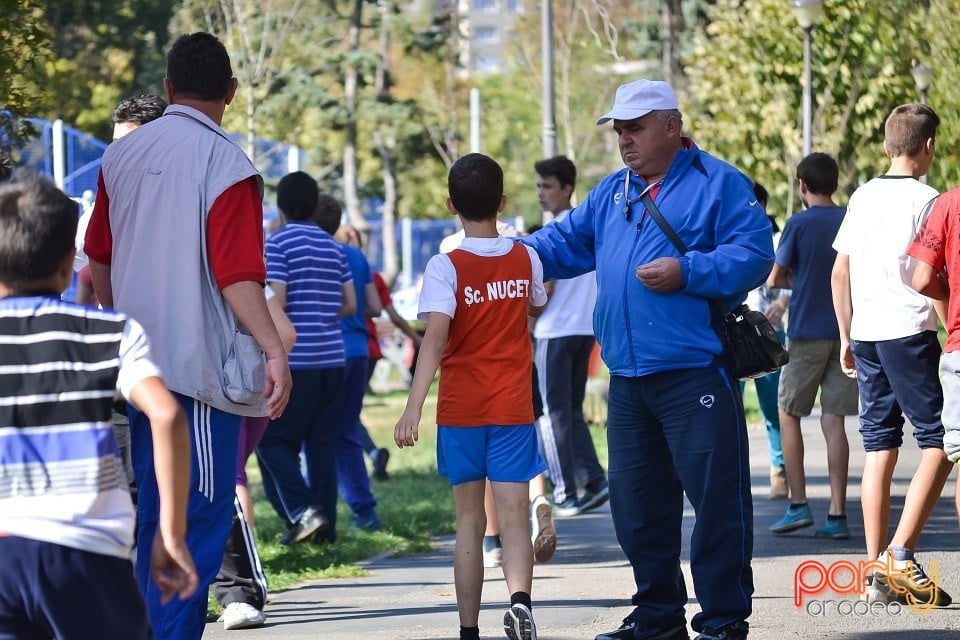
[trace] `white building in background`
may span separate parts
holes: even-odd
[[[436,0],[435,11],[439,13],[456,10],[461,37],[466,44],[460,58],[463,67],[471,72],[494,73],[503,71],[507,65],[504,59],[513,33],[512,28],[519,14],[524,11],[524,0]],[[527,8],[539,8],[539,4],[533,0],[526,0]]]

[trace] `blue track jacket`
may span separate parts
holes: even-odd
[[[711,324],[709,298],[723,299],[731,308],[742,302],[747,292],[762,284],[775,262],[770,223],[762,207],[756,202],[750,181],[735,168],[690,144],[690,148],[677,152],[654,201],[689,250],[680,260],[684,286],[674,293],[656,293],[644,287],[635,275],[636,267],[660,257],[681,255],[646,211],[638,196],[647,186],[641,178],[631,174],[625,199],[626,168],[604,178],[564,220],[547,226],[521,241],[536,249],[543,264],[545,280],[568,278],[596,269],[598,292],[593,324],[605,364],[613,375],[636,377],[660,371],[709,366],[721,352],[721,344]]]

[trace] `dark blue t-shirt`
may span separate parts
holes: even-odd
[[[787,221],[776,252],[776,264],[792,271],[793,283],[787,330],[787,336],[796,339],[839,339],[838,325],[833,305],[831,289],[831,273],[837,255],[832,245],[845,214],[845,207],[834,207],[814,206],[790,217]]]

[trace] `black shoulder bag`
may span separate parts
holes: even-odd
[[[730,311],[722,300],[710,300],[715,329],[722,343],[724,364],[735,378],[747,379],[761,377],[777,370],[788,362],[789,355],[769,320],[765,315],[743,304]],[[649,194],[644,194],[642,200],[648,212],[662,231],[682,255],[687,253],[688,249],[661,213]]]

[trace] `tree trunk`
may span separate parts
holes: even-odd
[[[662,0],[662,9],[661,39],[662,45],[662,71],[664,80],[676,89],[674,81],[679,78],[680,67],[679,62],[678,38],[684,27],[684,21],[681,4],[681,0]]]
[[[354,55],[348,55],[345,69],[344,92],[345,104],[348,120],[345,133],[345,144],[343,154],[343,182],[344,200],[350,224],[360,231],[367,231],[369,226],[360,207],[357,186],[357,116],[356,111],[357,99],[358,71],[353,61]],[[348,32],[348,54],[353,54],[358,51],[359,45],[363,0],[355,0]]]
[[[392,283],[399,272],[399,263],[397,250],[396,225],[397,182],[396,173],[396,164],[391,143],[384,139],[383,132],[378,128],[374,133],[374,142],[382,164],[381,171],[384,188],[384,198],[381,236],[383,252],[383,276],[388,283]],[[391,29],[390,20],[393,4],[391,0],[380,0],[377,7],[380,14],[380,51],[375,80],[375,89],[378,100],[387,98],[389,94],[388,80]]]
[[[254,94],[254,87],[249,85],[246,89],[247,100],[246,101],[246,153],[251,162],[256,164],[255,157],[256,115],[256,100]]]

